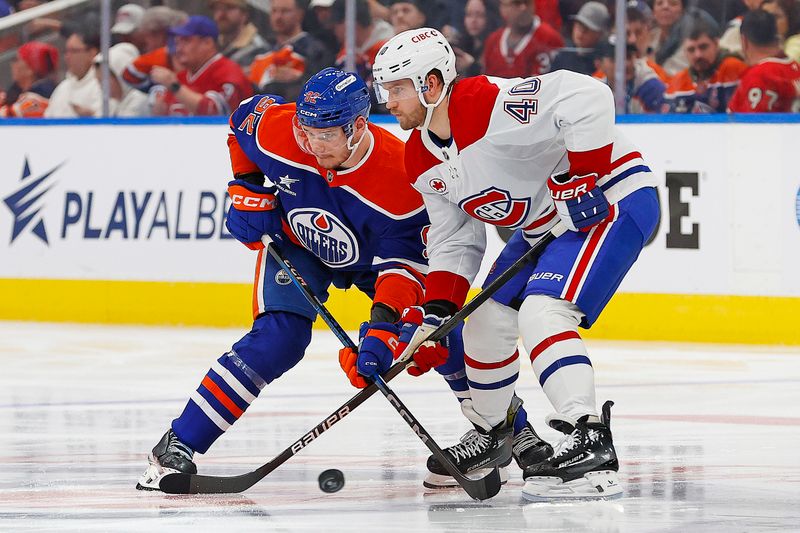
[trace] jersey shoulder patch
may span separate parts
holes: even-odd
[[[459,150],[463,150],[484,136],[488,129],[492,114],[500,89],[485,76],[476,76],[457,81],[451,95],[448,113],[450,120],[452,133]]]

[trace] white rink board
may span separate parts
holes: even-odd
[[[232,241],[222,225],[226,184],[230,175],[225,125],[80,125],[0,127],[0,201],[0,278],[229,282],[249,283],[252,278],[252,253]],[[623,124],[619,126],[637,145],[664,186],[670,177],[672,196],[665,185],[660,191],[664,211],[658,233],[624,283],[621,292],[777,296],[800,296],[800,232],[798,206],[800,171],[794,163],[800,124]],[[503,243],[492,230],[484,273]],[[52,169],[57,170],[26,194],[14,195]],[[30,177],[22,179],[26,159],[30,167]],[[34,230],[44,226],[47,243]],[[12,243],[15,221],[22,228]],[[387,128],[406,138],[394,123]]]

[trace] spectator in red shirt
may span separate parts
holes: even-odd
[[[500,0],[500,13],[506,25],[489,35],[486,41],[484,52],[484,60],[485,74],[502,77],[525,77],[542,74],[549,71],[553,53],[564,45],[563,39],[557,31],[537,16],[533,0]]]
[[[152,114],[165,115],[228,115],[235,110],[240,102],[253,94],[252,86],[237,63],[219,53],[217,44],[218,34],[216,24],[209,18],[202,16],[191,16],[185,24],[171,28],[170,33],[175,37],[176,53],[176,61],[184,68],[177,73],[162,66],[154,66],[150,74],[153,82],[164,87],[154,92],[156,101]]]
[[[800,64],[785,57],[780,47],[775,16],[763,10],[754,10],[747,13],[744,17],[740,28],[742,49],[747,64],[752,66],[744,73],[737,90],[730,101],[728,110],[732,112],[800,112]]]

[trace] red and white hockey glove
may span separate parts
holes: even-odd
[[[556,209],[560,218],[568,229],[572,231],[588,231],[593,227],[605,220],[609,215],[610,206],[601,188],[596,185],[598,174],[590,174],[583,176],[569,176],[567,172],[550,177],[548,181],[548,188]]]
[[[442,318],[432,314],[425,314],[423,308],[415,306],[404,309],[402,314],[398,344],[394,351],[394,359],[406,360],[412,356],[415,364],[408,367],[408,373],[414,376],[420,376],[435,367],[445,363],[449,354],[449,344],[447,336],[439,342],[424,341],[430,334],[443,324],[449,317]]]

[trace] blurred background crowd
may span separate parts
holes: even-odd
[[[714,113],[760,111],[797,112],[800,99],[800,0],[627,0],[624,29],[614,28],[616,3],[590,0],[355,0],[355,69],[370,83],[372,63],[382,44],[398,32],[427,26],[439,29],[453,44],[460,75],[526,77],[564,68],[592,76],[614,86],[616,39],[625,39],[625,113]],[[128,3],[113,1],[108,55],[110,115],[123,117],[201,115],[228,115],[243,99],[257,92],[275,94],[294,101],[305,79],[325,66],[345,66],[345,0],[155,0]],[[0,117],[97,117],[103,115],[101,75],[101,20],[98,0],[0,0]],[[773,90],[765,85],[764,67],[785,82]],[[756,74],[762,85],[742,81]],[[65,9],[46,10],[61,2]],[[375,104],[373,112],[384,111]]]

